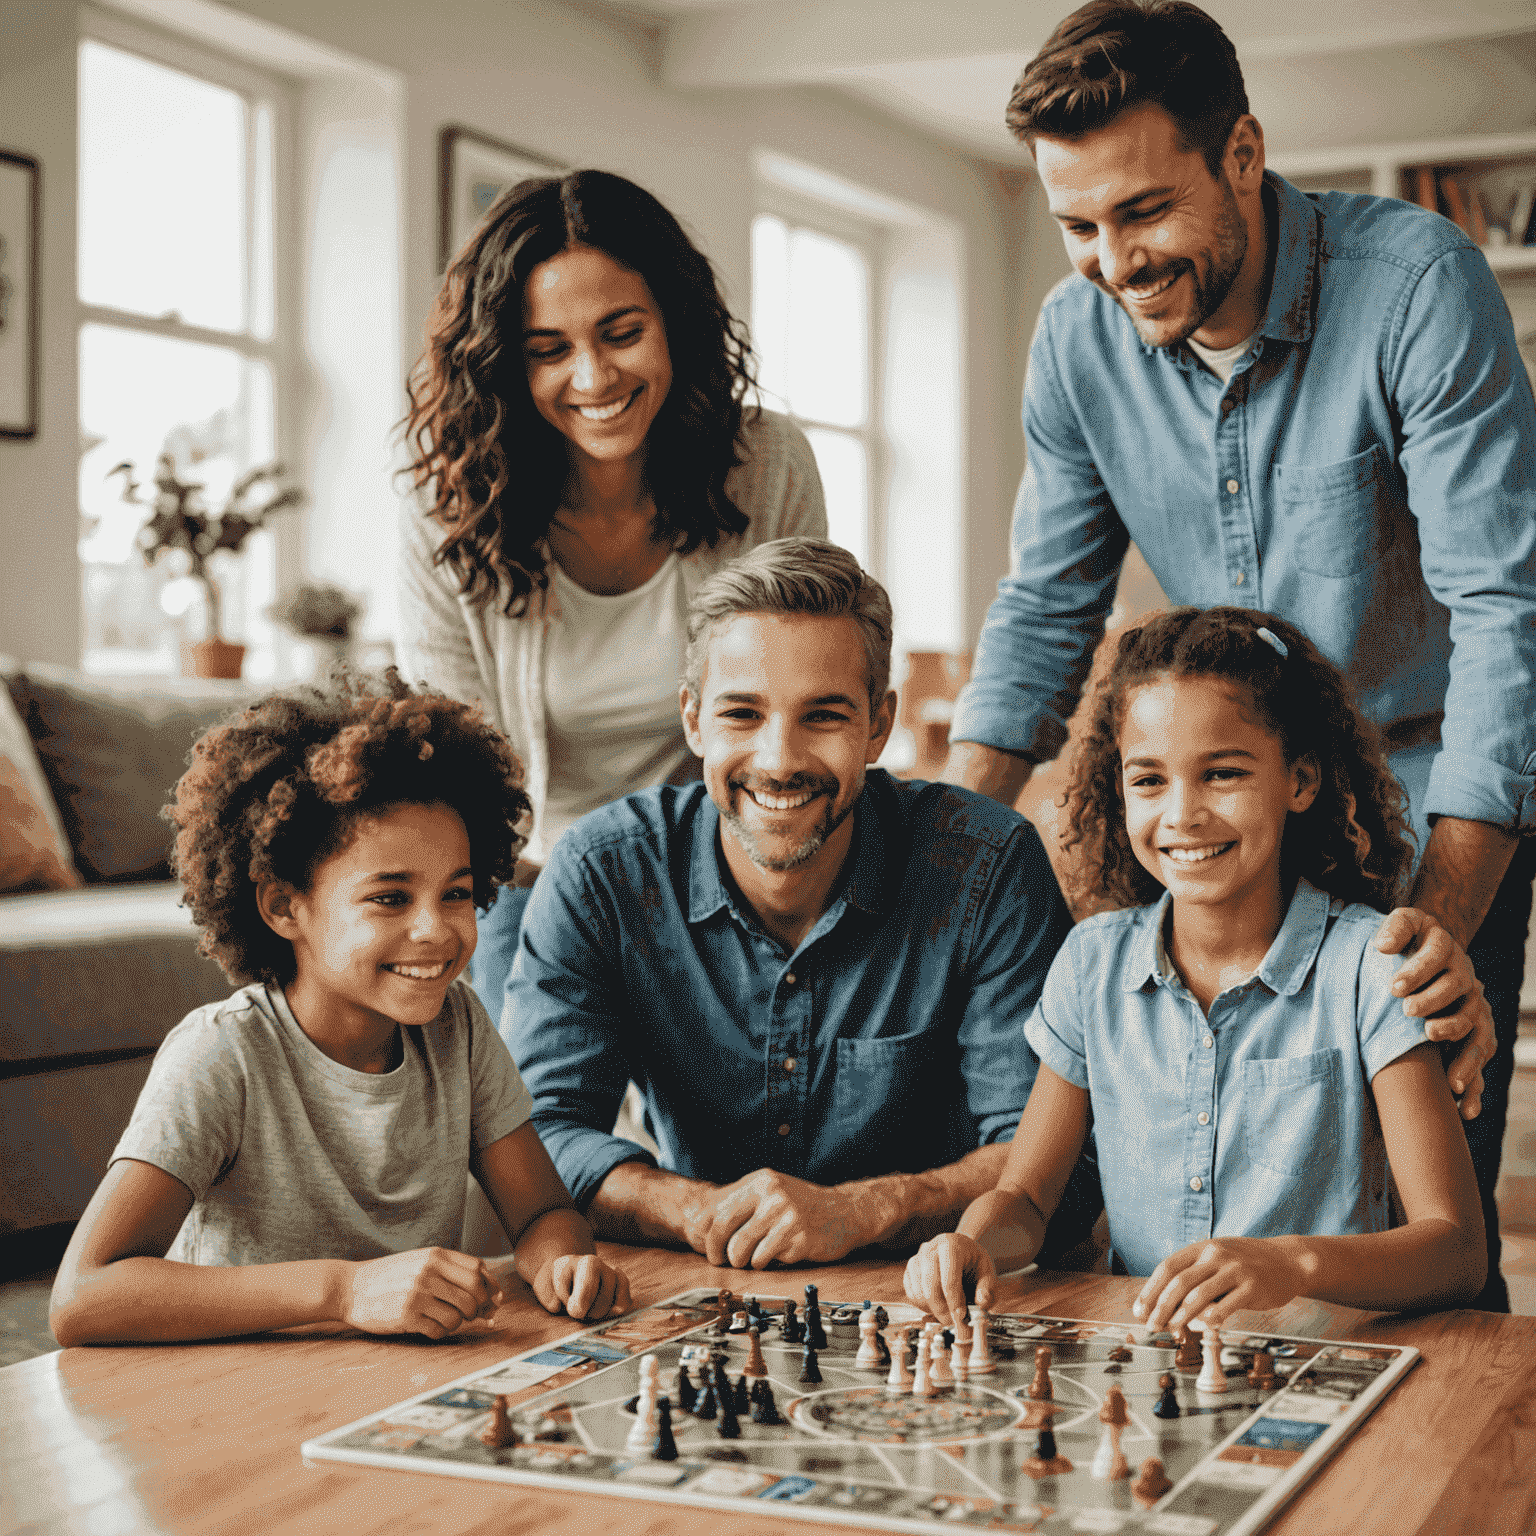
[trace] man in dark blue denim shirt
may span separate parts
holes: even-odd
[[[701,587],[690,610],[688,674],[681,701],[689,743],[703,761],[704,784],[647,790],[586,816],[561,838],[535,887],[524,920],[502,1027],[533,1097],[537,1127],[571,1193],[601,1235],[634,1241],[687,1243],[718,1265],[837,1259],[857,1246],[915,1242],[952,1224],[967,1202],[994,1184],[1038,1066],[1022,1030],[1070,922],[1038,836],[1023,818],[978,794],[869,772],[892,727],[889,599],[843,549],[793,538],[763,545]],[[638,1084],[662,1163],[610,1131],[629,1080]]]
[[[1419,1017],[1456,995],[1465,971],[1447,936],[1470,953],[1498,1020],[1500,1048],[1488,1072],[1481,1117],[1467,1126],[1492,1249],[1487,1305],[1507,1305],[1497,1269],[1496,1182],[1536,849],[1519,835],[1536,830],[1536,416],[1504,299],[1482,253],[1450,222],[1400,200],[1329,193],[1308,197],[1264,169],[1264,147],[1230,42],[1195,6],[1097,2],[1067,17],[1023,75],[1009,109],[1010,126],[1029,145],[1076,271],[1047,297],[1031,348],[1023,414],[1029,459],[1013,522],[1013,563],[983,628],[971,682],[956,707],[947,778],[1012,802],[1033,766],[1058,752],[1132,540],[1175,603],[1249,605],[1288,617],[1349,675],[1362,708],[1383,730],[1424,850],[1414,890],[1415,926],[1450,966],[1437,988],[1411,1000]],[[1494,1050],[1483,1020],[1449,1072],[1473,1113],[1476,1069]],[[1458,1020],[1431,1025],[1433,1038],[1460,1038],[1486,1010],[1474,994]],[[1396,917],[1382,947],[1399,949],[1411,920]]]

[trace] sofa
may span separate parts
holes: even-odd
[[[260,691],[250,685],[191,680],[95,678],[61,668],[0,657],[0,975],[0,1245],[77,1220],[102,1177],[162,1038],[190,1009],[227,995],[232,987],[215,964],[202,956],[167,861],[172,829],[158,816],[198,734]]]

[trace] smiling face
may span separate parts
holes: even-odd
[[[682,690],[683,718],[690,746],[703,760],[703,779],[722,817],[722,838],[760,869],[782,873],[844,858],[852,835],[848,818],[863,789],[866,767],[878,758],[894,721],[894,692],[871,717],[868,664],[858,624],[852,617],[745,613],[720,622],[709,639],[699,699]]]
[[[1309,757],[1287,765],[1279,738],[1260,719],[1245,689],[1217,677],[1165,676],[1129,692],[1118,737],[1128,839],[1138,861],[1173,894],[1175,905],[1238,906],[1257,899],[1279,906],[1281,844],[1288,814],[1307,810],[1318,792],[1317,770]]]
[[[672,367],[662,315],[642,276],[600,251],[575,245],[535,267],[524,289],[523,350],[530,392],[537,410],[569,440],[573,454],[600,462],[624,461],[641,453],[649,430],[672,384]]]
[[[297,976],[285,990],[292,1010],[310,1035],[325,1037],[375,1036],[399,1024],[424,1025],[438,1018],[448,986],[463,972],[476,946],[469,838],[458,812],[443,804],[403,804],[360,816],[346,845],[319,863],[307,891],[263,887],[260,900],[270,926],[293,944]]]
[[[1176,121],[1161,106],[1143,105],[1122,111],[1106,126],[1070,140],[1039,137],[1033,153],[1051,213],[1060,223],[1067,252],[1078,272],[1122,305],[1143,341],[1162,348],[1175,345],[1191,336],[1211,347],[1232,346],[1252,333],[1262,315],[1261,293],[1267,254],[1259,198],[1263,169],[1262,137],[1254,118],[1242,117],[1233,131],[1220,176],[1212,175],[1199,149],[1181,149]]]

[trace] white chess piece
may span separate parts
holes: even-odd
[[[1090,1469],[1090,1475],[1097,1480],[1108,1480],[1118,1447],[1118,1437],[1115,1426],[1105,1425]]]
[[[969,1374],[975,1376],[993,1374],[997,1368],[991,1356],[988,1334],[989,1314],[986,1309],[973,1305],[969,1311],[973,1335],[968,1367]]]
[[[907,1366],[905,1358],[908,1347],[908,1333],[906,1329],[889,1328],[884,1335],[891,1357],[891,1367],[885,1383],[889,1390],[902,1393],[910,1393],[913,1388],[913,1375]]]
[[[954,1377],[949,1365],[949,1352],[944,1345],[943,1330],[938,1330],[933,1334],[930,1346],[930,1376],[935,1385],[948,1385],[953,1383]]]
[[[930,1369],[930,1360],[931,1346],[929,1342],[930,1335],[926,1332],[918,1342],[916,1362],[916,1372],[911,1390],[914,1396],[928,1398],[936,1395],[937,1389],[931,1378]]]
[[[646,1355],[640,1362],[640,1389],[634,1421],[626,1441],[626,1450],[637,1453],[648,1453],[655,1446],[659,1432],[660,1422],[658,1405],[659,1391],[659,1363],[654,1355]]]
[[[1198,1391],[1209,1393],[1225,1393],[1228,1389],[1228,1382],[1220,1361],[1222,1342],[1219,1330],[1207,1327],[1195,1319],[1190,1326],[1200,1326],[1202,1342],[1202,1365],[1195,1384]]]
[[[859,1320],[860,1336],[860,1344],[853,1363],[856,1370],[877,1370],[881,1368],[881,1363],[877,1337],[877,1325],[873,1309],[866,1309],[861,1315]]]
[[[956,1384],[966,1384],[969,1374],[967,1349],[958,1336],[949,1354],[949,1366]]]

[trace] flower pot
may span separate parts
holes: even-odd
[[[236,680],[240,678],[246,647],[242,644],[232,643],[217,637],[211,637],[200,642],[182,647],[183,674],[199,678]]]

